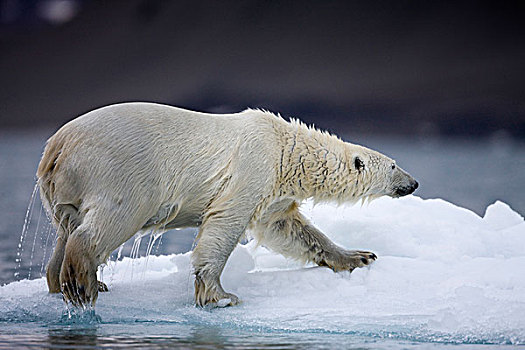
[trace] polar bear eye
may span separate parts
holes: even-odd
[[[362,160],[358,157],[355,157],[354,164],[354,165],[356,169],[356,170],[360,171],[364,169],[364,164]]]

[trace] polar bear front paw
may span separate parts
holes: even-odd
[[[195,300],[196,306],[203,307],[207,306],[212,307],[223,307],[232,306],[236,305],[240,303],[240,299],[234,294],[225,292],[219,282],[214,282],[206,281],[198,275],[196,275],[195,282]]]
[[[235,295],[231,293],[225,293],[225,295],[215,303],[217,307],[221,307],[219,308],[237,305],[241,302],[239,298]]]
[[[369,265],[377,259],[377,255],[371,252],[365,251],[361,251],[353,250],[351,251],[347,251],[345,255],[347,255],[348,263],[349,270],[351,271],[355,268],[364,266]]]
[[[376,254],[366,251],[348,250],[344,250],[332,255],[328,258],[321,260],[318,264],[321,266],[326,266],[330,268],[335,272],[344,271],[348,271],[352,272],[355,268],[362,267],[369,265],[377,259]]]

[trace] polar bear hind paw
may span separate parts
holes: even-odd
[[[82,251],[83,246],[78,243],[80,237],[71,237],[68,242],[60,273],[60,287],[64,300],[76,307],[80,307],[84,308],[90,306],[94,306],[98,296],[99,286],[96,273],[97,266],[96,261]]]
[[[61,274],[61,290],[64,300],[70,303],[74,306],[83,308],[94,305],[97,298],[99,285],[95,273],[90,273],[90,271],[83,270],[77,265],[67,264],[63,266]]]

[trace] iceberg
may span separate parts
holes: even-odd
[[[326,268],[307,265],[282,257],[251,241],[238,246],[232,254],[222,275],[224,289],[239,296],[242,302],[239,306],[225,308],[203,309],[193,307],[193,277],[190,264],[191,253],[121,259],[109,262],[101,276],[111,291],[99,294],[96,309],[97,323],[119,325],[153,323],[157,325],[196,325],[234,329],[252,332],[352,334],[375,339],[397,339],[405,341],[469,344],[525,344],[525,219],[504,203],[498,201],[488,207],[483,217],[443,200],[409,196],[399,199],[381,198],[362,206],[304,203],[301,211],[337,244],[349,249],[371,250],[379,256],[371,266],[337,274]],[[48,294],[45,278],[19,281],[0,287],[0,326],[11,326],[33,324],[47,326],[67,323],[67,309],[60,296]]]

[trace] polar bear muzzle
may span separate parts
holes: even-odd
[[[412,193],[417,189],[419,185],[417,181],[409,174],[405,171],[399,167],[396,167],[393,177],[392,186],[392,197],[399,197],[408,195]]]

